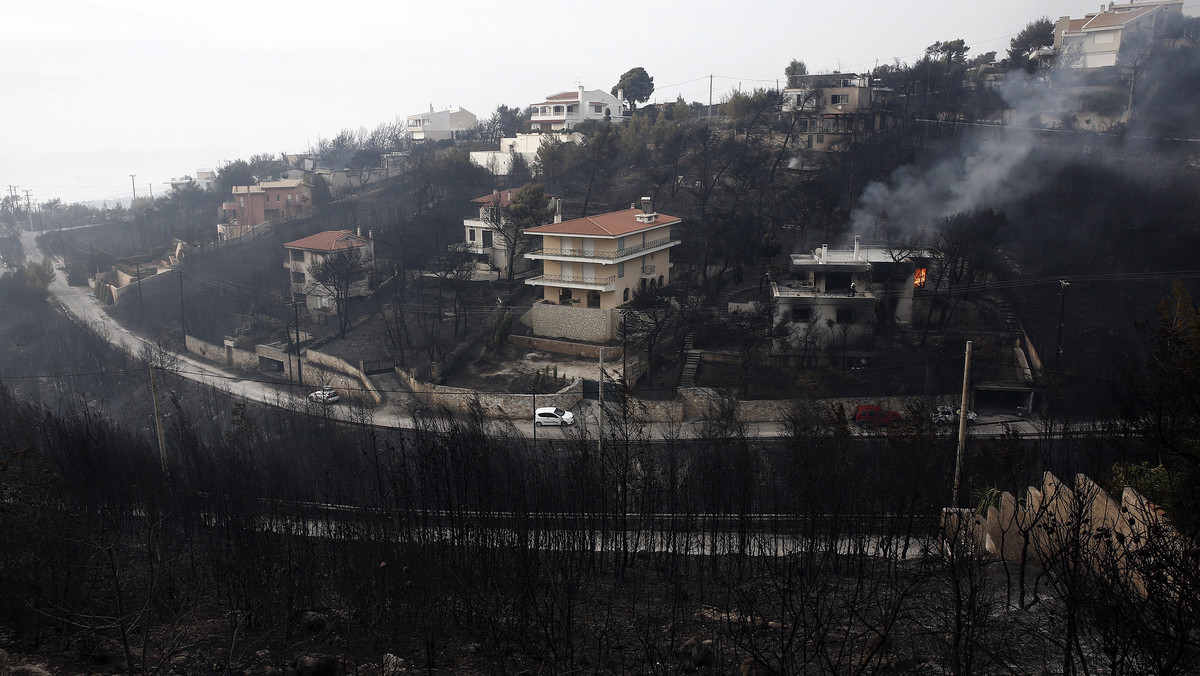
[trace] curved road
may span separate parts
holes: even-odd
[[[207,386],[225,390],[246,399],[270,405],[303,406],[308,405],[306,397],[293,394],[290,386],[243,379],[240,375],[178,353],[179,363],[187,367],[179,375]],[[138,355],[149,341],[133,333],[112,319],[89,290],[67,285],[65,272],[59,270],[49,289],[65,311],[77,321],[103,329],[110,343],[131,354]],[[1037,426],[1029,419],[1012,418],[983,421],[973,429],[976,436],[999,436],[1012,427],[1023,434],[1037,433]],[[653,438],[666,438],[674,434],[684,437],[698,437],[702,422],[687,422],[677,425],[656,422],[651,424],[649,432]],[[372,424],[397,428],[413,428],[414,422],[412,418],[393,406],[372,412]],[[779,437],[782,432],[779,422],[746,422],[747,434],[757,437]],[[598,408],[594,402],[584,402],[575,413],[582,419],[584,433],[595,429]],[[36,245],[37,232],[21,230],[20,240],[27,260],[35,260],[30,253],[35,251],[41,260],[47,258]],[[515,427],[528,438],[536,436],[532,421],[514,422]],[[536,437],[548,438],[563,437],[564,431],[551,428],[538,428]],[[332,406],[328,412],[342,419],[350,419],[349,410],[341,406]]]

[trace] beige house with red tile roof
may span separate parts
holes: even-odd
[[[526,280],[527,284],[543,287],[543,299],[552,303],[610,310],[629,302],[638,286],[662,286],[670,283],[670,264],[669,249],[681,243],[672,237],[671,226],[681,223],[681,218],[654,212],[648,197],[643,199],[643,206],[526,229],[526,233],[542,237],[542,249],[525,254],[527,258],[543,261],[543,275]]]
[[[1072,68],[1095,68],[1117,66],[1123,44],[1127,46],[1135,39],[1147,34],[1151,39],[1160,36],[1171,15],[1182,15],[1183,0],[1167,0],[1155,2],[1141,2],[1126,4],[1111,3],[1100,11],[1086,14],[1082,19],[1073,19],[1068,16],[1059,18],[1054,28],[1054,47],[1062,55],[1063,65]]]
[[[622,91],[616,96],[602,90],[585,90],[583,86],[579,86],[577,91],[567,91],[552,95],[544,101],[531,104],[532,112],[530,123],[533,130],[569,130],[584,120],[595,119],[599,120],[608,119],[614,122],[621,122],[629,119],[629,110],[621,98]]]
[[[308,309],[332,309],[335,300],[331,292],[313,281],[310,274],[310,268],[327,260],[332,255],[346,249],[361,248],[361,259],[369,272],[373,262],[373,240],[355,234],[348,229],[322,232],[283,244],[288,253],[283,264],[289,270],[292,294],[305,294]],[[370,293],[368,276],[364,275],[363,279],[353,285],[349,297],[361,297]]]

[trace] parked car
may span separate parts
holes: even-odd
[[[572,425],[574,421],[574,417],[572,413],[563,409],[555,407],[541,407],[536,409],[534,416],[534,422],[535,426],[553,425]]]
[[[944,405],[937,407],[932,417],[934,424],[957,424],[959,417],[959,409],[954,409],[949,406]],[[974,411],[968,410],[966,416],[967,422],[970,426],[978,423],[978,416]]]
[[[320,389],[313,392],[308,395],[308,399],[313,402],[326,404],[330,404],[338,402],[340,397],[337,391],[331,386],[326,385]]]
[[[863,427],[884,427],[901,418],[901,414],[893,410],[888,410],[876,405],[860,405],[855,408],[851,421]]]

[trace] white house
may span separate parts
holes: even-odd
[[[490,151],[470,151],[470,162],[486,169],[496,176],[506,176],[510,173],[514,155],[520,155],[527,165],[532,166],[536,159],[537,153],[544,142],[551,141],[566,142],[580,144],[583,139],[582,135],[574,132],[556,133],[519,133],[514,137],[501,139],[498,150]]]
[[[1184,0],[1167,0],[1124,4],[1109,3],[1107,7],[1102,6],[1101,11],[1087,14],[1081,19],[1075,19],[1065,16],[1059,18],[1054,29],[1054,47],[1062,56],[1062,65],[1071,68],[1094,68],[1116,66],[1123,48],[1127,50],[1129,45],[1141,43],[1144,38],[1154,38],[1160,36],[1171,15],[1182,15]]]
[[[346,249],[360,248],[362,261],[368,271],[373,263],[373,240],[355,234],[349,229],[323,232],[283,244],[288,253],[283,264],[289,270],[292,294],[305,294],[308,309],[334,309],[335,298],[331,291],[314,282],[310,273],[311,268],[327,260],[331,256]],[[370,294],[369,281],[365,274],[362,279],[354,283],[348,297],[362,297]]]
[[[411,139],[415,141],[428,140],[434,141],[452,139],[459,133],[472,129],[477,125],[477,119],[475,115],[465,109],[456,106],[439,111],[434,111],[432,104],[428,113],[409,115],[406,119],[406,129]]]
[[[822,347],[837,343],[850,344],[871,336],[880,321],[908,324],[912,320],[914,288],[924,285],[926,271],[924,254],[896,251],[885,247],[862,246],[856,235],[852,249],[832,250],[826,244],[811,254],[792,254],[788,277],[771,281],[771,293],[777,304],[776,323],[790,323],[793,343]]]
[[[594,119],[601,120],[608,119],[617,122],[629,120],[629,111],[619,91],[616,97],[602,90],[586,90],[580,85],[576,91],[567,91],[549,96],[546,100],[532,104],[531,128],[535,130],[568,130],[585,120]]]

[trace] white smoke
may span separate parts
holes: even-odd
[[[881,226],[898,227],[910,230],[932,227],[942,218],[958,212],[983,208],[1000,208],[1038,189],[1042,178],[1061,164],[1063,149],[1056,145],[1052,153],[1042,152],[1036,137],[1049,121],[1062,119],[1063,112],[1071,110],[1072,102],[1062,81],[1053,84],[1040,80],[1031,81],[1020,72],[1011,74],[1001,93],[1008,106],[1004,125],[985,125],[967,130],[954,148],[939,148],[915,163],[898,168],[885,182],[872,182],[866,186],[851,217],[853,233],[875,238],[882,235]]]

